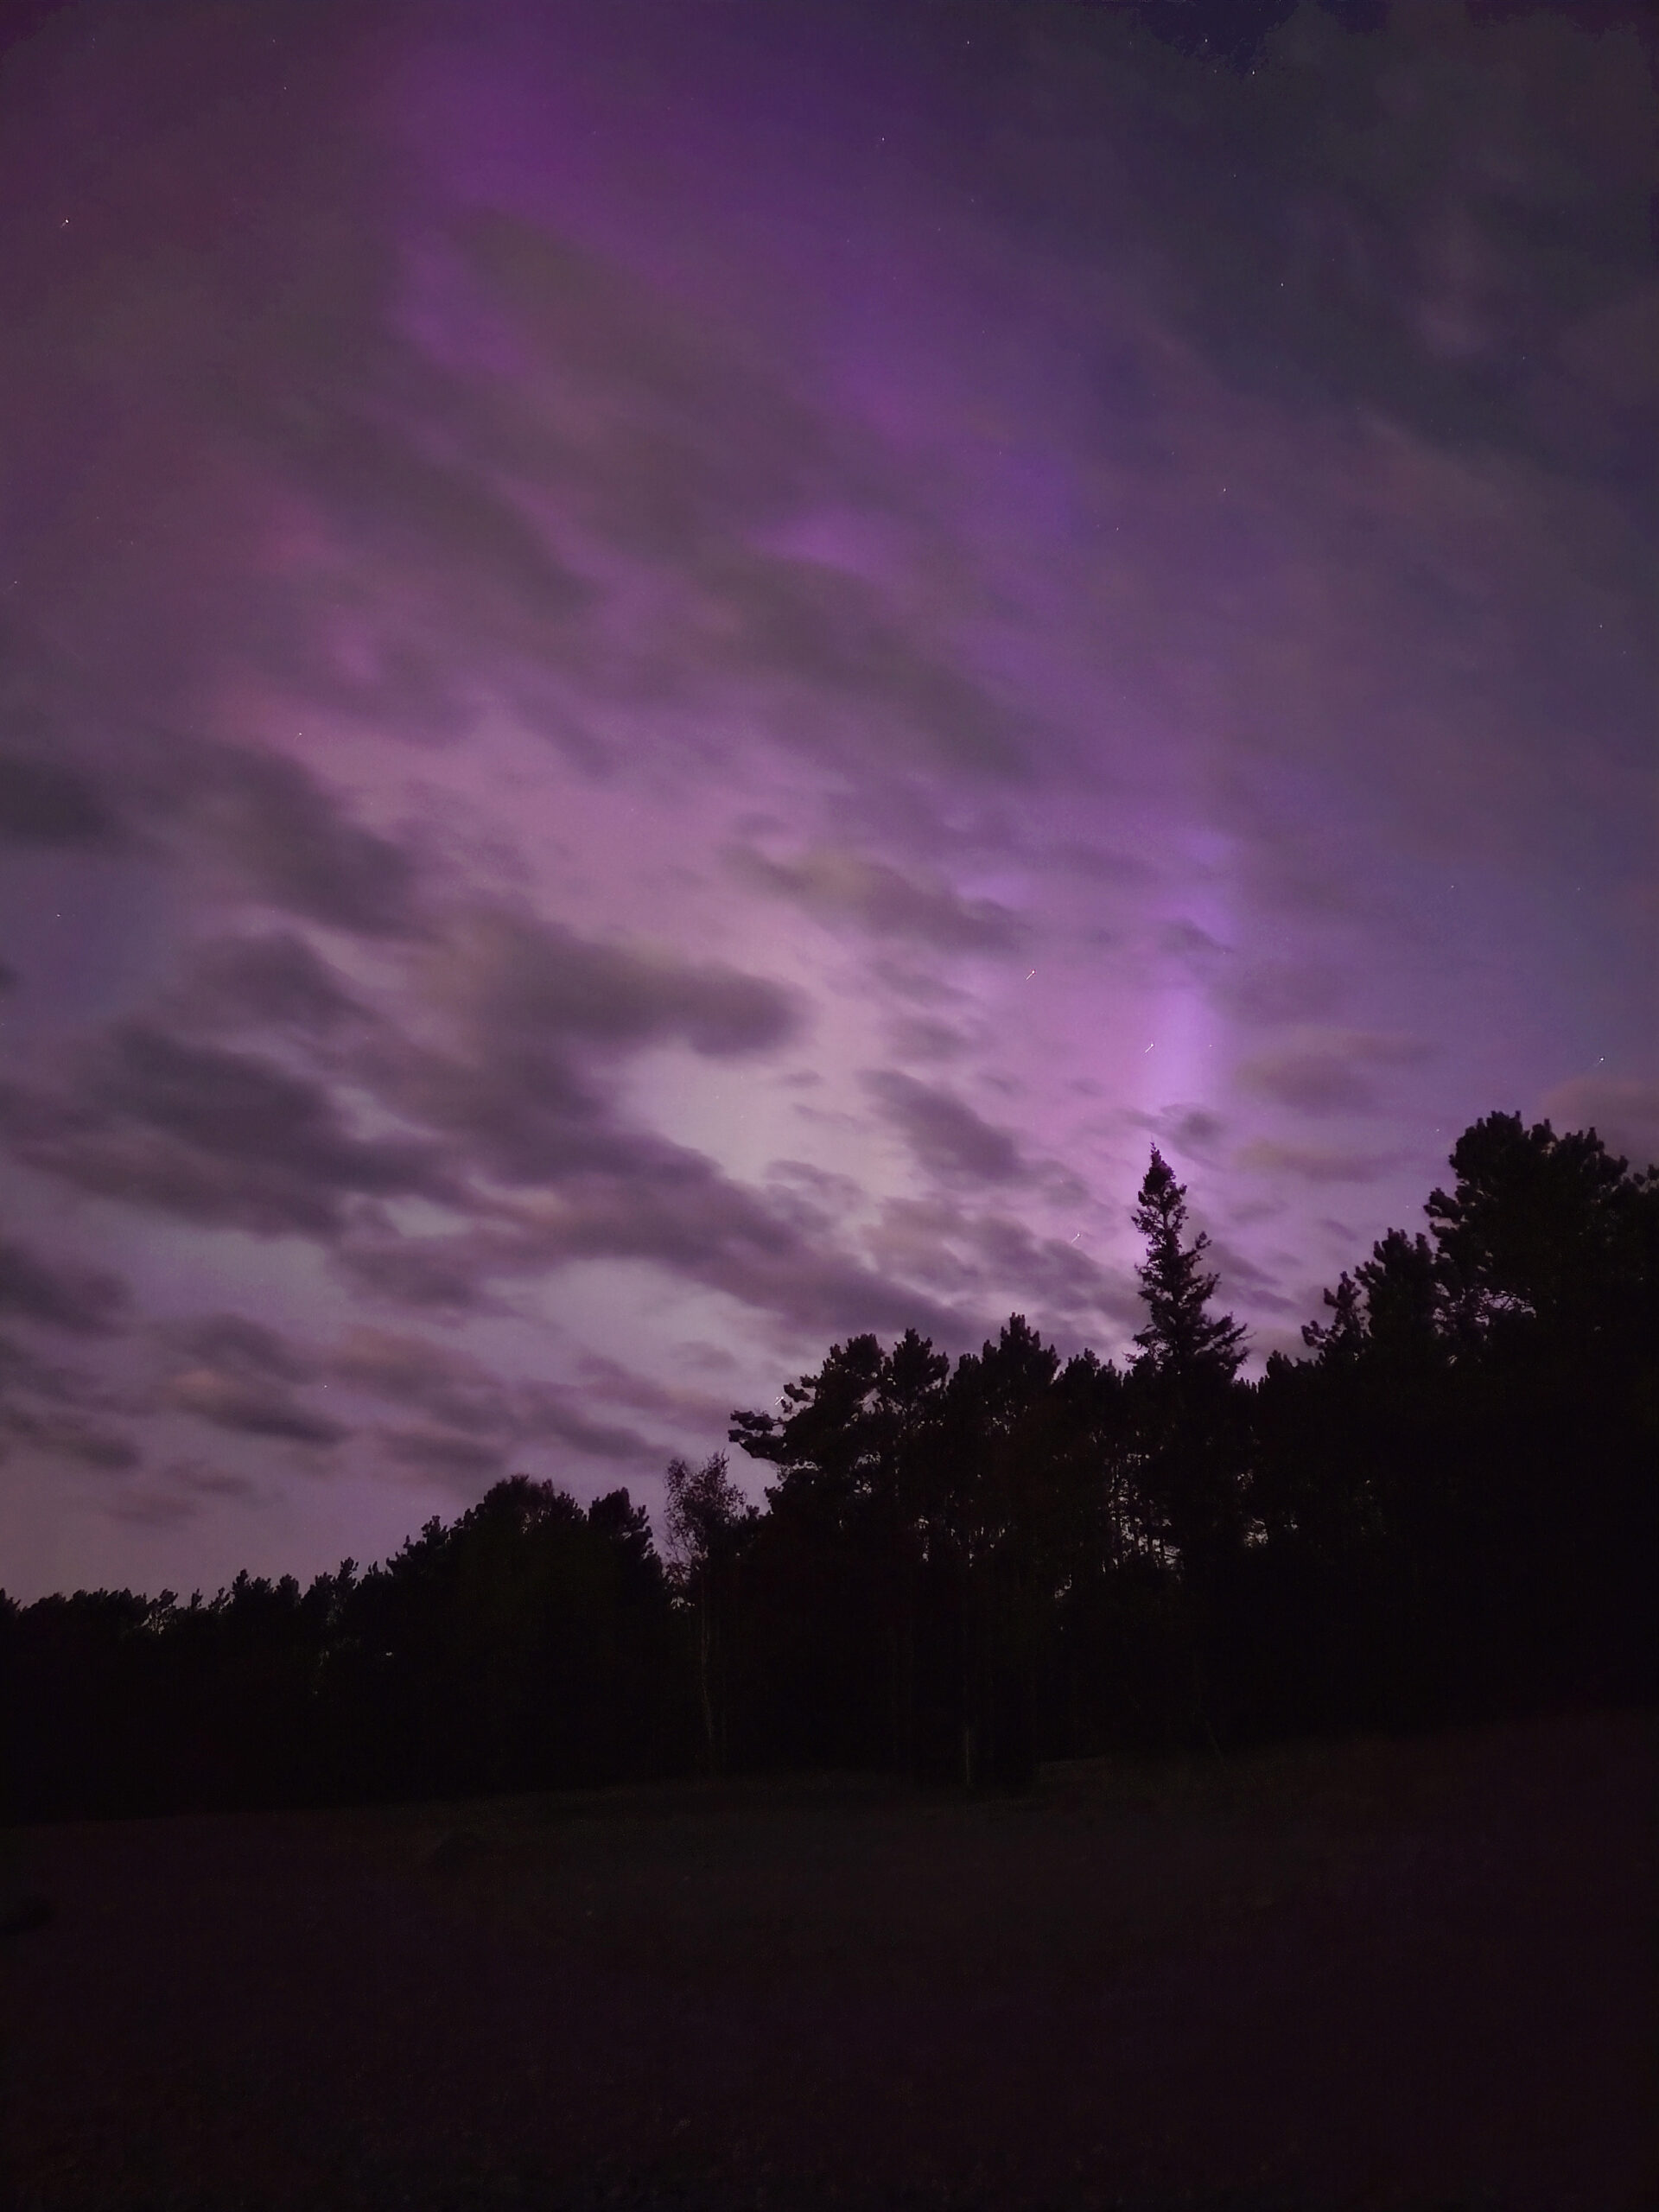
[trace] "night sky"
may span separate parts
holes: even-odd
[[[0,62],[0,1586],[175,1587],[373,1558],[513,1471],[658,1503],[669,1454],[701,1455],[849,1333],[918,1326],[956,1354],[1020,1310],[1061,1347],[1124,1356],[1140,1318],[1128,1211],[1154,1141],[1177,1167],[1259,1364],[1391,1223],[1412,1228],[1461,1128],[1498,1109],[1598,1129],[1633,1159],[1659,1155],[1655,564],[1659,329],[1652,41],[1639,9],[1236,4],[1207,48],[1183,6],[176,4],[35,10]]]

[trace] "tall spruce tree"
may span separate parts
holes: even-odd
[[[1141,1351],[1130,1376],[1147,1523],[1179,1572],[1185,1621],[1188,1677],[1185,1726],[1216,1742],[1217,1726],[1228,1727],[1212,1686],[1226,1674],[1220,1626],[1226,1609],[1222,1594],[1247,1534],[1248,1395],[1236,1379],[1243,1355],[1243,1329],[1234,1319],[1208,1310],[1218,1278],[1203,1264],[1210,1240],[1201,1233],[1188,1242],[1185,1191],[1154,1147],[1132,1219],[1147,1243],[1147,1257],[1137,1273],[1149,1320],[1135,1338]]]
[[[1230,1382],[1244,1357],[1244,1329],[1230,1316],[1211,1314],[1206,1308],[1219,1282],[1217,1274],[1204,1268],[1203,1259],[1211,1240],[1201,1231],[1190,1244],[1183,1241],[1187,1222],[1186,1192],[1154,1146],[1133,1216],[1134,1225],[1147,1241],[1147,1256],[1136,1273],[1151,1318],[1134,1340],[1142,1348],[1143,1363],[1159,1373],[1195,1382],[1204,1377]]]

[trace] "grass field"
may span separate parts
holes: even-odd
[[[11,1836],[19,1878],[54,1902],[52,1922],[6,1942],[5,2132],[16,2212],[171,2207],[1235,2205],[1635,2208],[1659,2202],[1659,1999],[1656,1993],[1656,1719],[1577,1716],[1409,1742],[1363,1742],[1140,1766],[1095,1761],[1050,1767],[1030,1799],[973,1800],[855,1778],[698,1784],[437,1807],[67,1825]]]

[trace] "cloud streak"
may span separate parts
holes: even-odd
[[[794,903],[832,927],[851,925],[878,936],[914,940],[948,953],[1005,954],[1019,947],[1022,933],[1018,916],[992,899],[965,899],[938,878],[912,874],[845,850],[818,847],[789,861],[778,861],[740,845],[728,852],[728,864],[741,882],[763,893]]]
[[[1308,1116],[1376,1114],[1382,1102],[1382,1088],[1373,1071],[1414,1067],[1433,1058],[1433,1047],[1421,1040],[1352,1031],[1303,1031],[1283,1045],[1246,1059],[1238,1068],[1237,1079],[1245,1090]]]
[[[123,1325],[131,1303],[129,1287],[121,1279],[106,1270],[67,1268],[48,1262],[22,1241],[0,1240],[0,1311],[38,1325],[83,1337],[105,1336]]]
[[[893,1069],[869,1071],[863,1079],[884,1117],[900,1133],[923,1167],[944,1180],[1003,1184],[1024,1179],[1029,1172],[1012,1133],[987,1122],[955,1095]]]

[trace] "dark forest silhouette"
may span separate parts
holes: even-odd
[[[0,1807],[12,1819],[466,1795],[721,1769],[853,1764],[1020,1789],[1046,1758],[1471,1719],[1569,1703],[1651,1701],[1659,1682],[1649,1615],[1659,1547],[1659,1170],[1634,1174],[1598,1140],[1496,1114],[1468,1128],[1452,1154],[1454,1187],[1428,1198],[1429,1236],[1392,1230],[1330,1292],[1300,1361],[1274,1354],[1259,1381],[1242,1381],[1243,1331],[1212,1306],[1217,1286],[1173,1173],[1155,1150],[1135,1208],[1147,1320],[1127,1369],[1083,1352],[1065,1363],[1019,1317],[955,1366],[912,1330],[891,1346],[855,1336],[785,1391],[781,1414],[735,1413],[729,1440],[773,1471],[763,1510],[747,1504],[722,1455],[669,1468],[664,1560],[626,1490],[582,1507],[554,1485],[515,1476],[448,1526],[435,1519],[381,1567],[273,1583],[243,1574],[210,1602],[104,1591],[0,1605],[5,1745]]]

